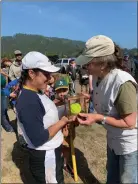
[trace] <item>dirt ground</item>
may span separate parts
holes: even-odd
[[[76,130],[75,148],[77,163],[78,173],[79,179],[79,183],[96,184],[105,183],[106,179],[106,132],[102,126],[95,124],[93,126],[89,127],[79,126]],[[28,155],[26,151],[21,149],[17,142],[16,136],[15,133],[6,133],[2,128],[1,145],[1,150],[2,164],[1,162],[2,174],[1,183],[15,183],[34,184],[33,180],[29,172],[28,161]],[[74,181],[68,173],[64,173],[65,177],[65,183],[74,183]],[[10,118],[14,126],[15,114],[10,109],[9,114]],[[80,91],[79,86],[77,86],[78,91]]]

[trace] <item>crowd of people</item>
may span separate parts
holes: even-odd
[[[28,53],[23,57],[22,52],[18,50],[14,51],[15,59],[13,62],[7,58],[3,58],[1,65],[1,117],[2,127],[8,132],[15,132],[11,124],[7,113],[9,104],[16,114],[17,118],[17,128],[18,140],[21,147],[27,150],[29,155],[29,163],[30,171],[36,182],[40,184],[49,183],[55,183],[64,184],[63,168],[64,169],[73,173],[70,163],[70,138],[69,127],[73,125],[73,139],[75,139],[75,127],[81,125],[89,126],[95,123],[102,124],[107,131],[107,184],[116,183],[114,184],[137,183],[137,95],[138,85],[134,77],[134,66],[126,65],[129,59],[127,55],[123,56],[122,50],[108,37],[101,35],[93,37],[86,42],[85,49],[79,57],[75,60],[71,60],[66,74],[57,74],[60,68],[53,66],[48,57],[39,52],[33,51]],[[68,116],[67,96],[71,95],[75,95],[76,89],[75,83],[77,70],[76,65],[82,66],[78,72],[79,76],[79,82],[81,86],[81,93],[88,98],[89,104],[88,113],[82,113],[76,114],[72,112],[71,116]]]

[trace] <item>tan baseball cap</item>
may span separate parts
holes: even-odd
[[[15,56],[16,55],[21,54],[23,53],[19,50],[18,50],[14,51]]]
[[[91,38],[86,42],[84,51],[82,53],[79,57],[75,60],[77,64],[82,65],[84,65],[90,62],[93,58],[98,57],[110,55],[114,53],[115,51],[115,47],[114,43],[109,37],[102,35],[98,35],[96,36],[95,36]]]

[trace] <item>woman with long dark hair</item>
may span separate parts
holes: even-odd
[[[22,59],[22,72],[20,82],[20,91],[16,106],[17,116],[17,120],[19,140],[22,146],[26,148],[29,152],[30,160],[29,164],[32,175],[37,183],[41,184],[50,183],[57,183],[62,184],[64,183],[63,170],[63,158],[61,152],[61,147],[63,140],[63,135],[61,129],[70,122],[65,116],[60,121],[58,117],[58,112],[54,102],[49,99],[46,95],[41,92],[46,86],[46,85],[50,79],[50,73],[58,71],[59,69],[52,65],[48,58],[44,55],[38,52],[30,52]]]

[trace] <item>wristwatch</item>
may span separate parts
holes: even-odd
[[[106,116],[104,116],[103,120],[101,122],[102,125],[105,125],[106,121]]]

